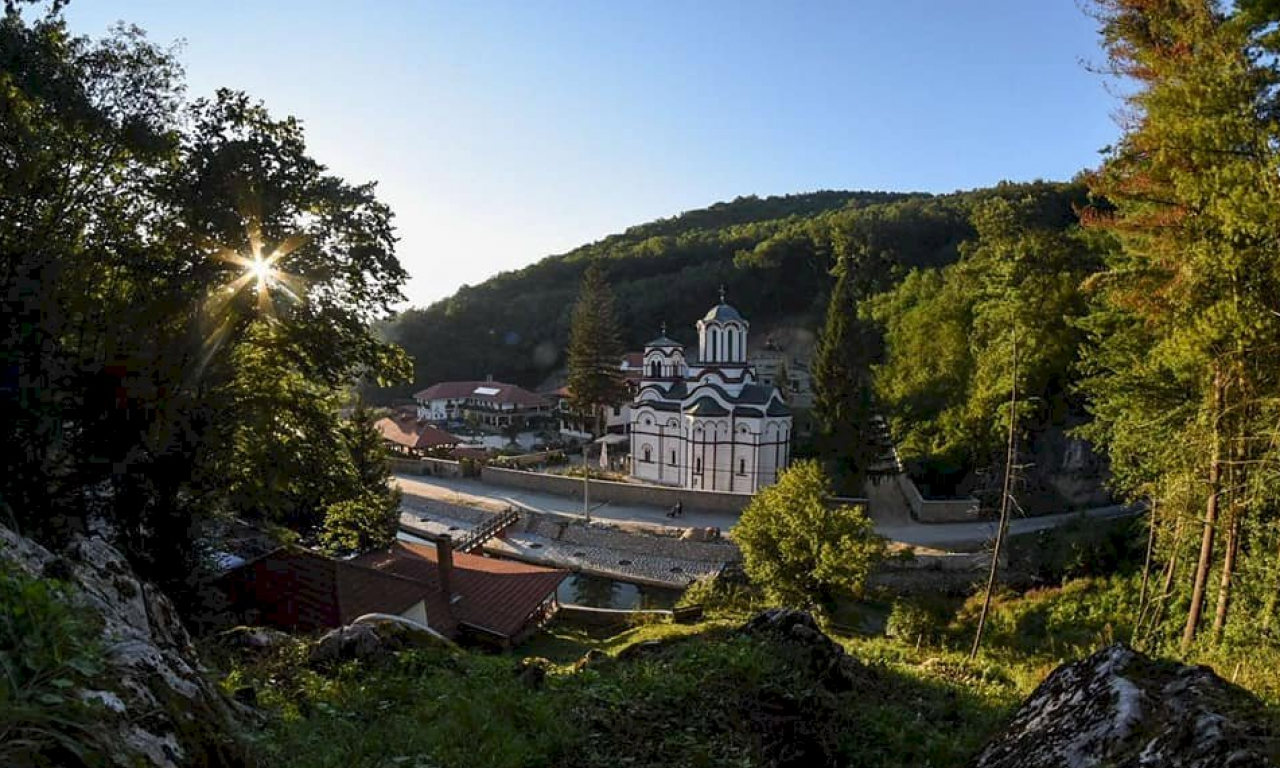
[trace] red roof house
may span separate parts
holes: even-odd
[[[472,638],[504,647],[519,643],[556,610],[556,591],[569,572],[456,552],[444,537],[436,546],[398,541],[386,548],[343,562],[298,548],[280,548],[224,575],[218,582],[229,597],[231,610],[245,623],[262,624],[290,631],[308,632],[346,625],[365,614],[386,613],[414,619],[450,639]]]
[[[403,452],[416,453],[435,448],[451,448],[456,446],[462,441],[453,435],[433,425],[420,421],[414,416],[398,415],[381,419],[375,425],[385,440]]]
[[[444,538],[445,546],[396,541],[388,548],[363,555],[353,561],[362,567],[436,586],[435,595],[449,595],[446,618],[431,623],[432,627],[446,636],[476,635],[501,645],[508,646],[519,642],[554,610],[556,591],[569,572],[511,561],[455,552]],[[428,602],[427,611],[431,617],[433,604]],[[442,615],[442,606],[437,606],[435,615]],[[442,554],[445,561],[443,568],[440,562]]]
[[[263,624],[290,631],[312,631],[345,625],[365,614],[384,613],[414,617],[419,604],[425,602],[429,588],[414,580],[332,559],[300,548],[287,547],[272,551],[223,576],[219,581],[230,598],[231,609],[242,616],[246,623]]]

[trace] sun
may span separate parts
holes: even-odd
[[[258,291],[264,291],[276,281],[277,272],[271,260],[267,258],[256,257],[248,261],[246,268],[247,272],[256,280]]]
[[[298,235],[287,237],[272,249],[265,248],[261,232],[256,221],[250,220],[248,224],[248,247],[247,252],[221,247],[213,249],[215,258],[241,268],[241,272],[219,292],[220,301],[227,301],[253,284],[257,298],[257,309],[268,319],[273,319],[276,313],[273,293],[287,301],[300,302],[305,289],[302,279],[281,269],[280,262],[305,243],[308,238]]]

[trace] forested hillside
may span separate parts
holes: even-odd
[[[882,192],[822,192],[766,198],[746,197],[631,228],[625,232],[471,286],[427,308],[405,311],[385,327],[386,336],[406,349],[415,360],[414,384],[379,393],[384,400],[409,393],[414,385],[493,374],[497,378],[533,386],[562,365],[571,308],[583,270],[593,261],[605,260],[608,279],[617,297],[624,344],[635,347],[657,334],[660,322],[667,322],[671,337],[692,342],[692,324],[714,299],[723,283],[731,302],[747,313],[757,330],[767,329],[781,318],[807,317],[813,327],[822,315],[833,279],[830,271],[840,257],[855,250],[873,250],[891,265],[872,277],[880,289],[891,287],[912,268],[942,266],[958,259],[960,244],[975,235],[970,213],[981,201],[995,197],[1015,200],[1031,195],[1066,201],[1074,194],[1061,184],[1003,184],[993,188],[940,196]],[[1046,213],[1047,221],[1060,222],[1071,215],[1069,204]]]

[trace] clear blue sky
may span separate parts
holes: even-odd
[[[1064,179],[1098,162],[1097,152],[1118,134],[1110,115],[1116,104],[1084,63],[1101,60],[1094,24],[1072,0],[725,1],[411,2],[74,0],[66,12],[75,32],[98,35],[117,19],[136,23],[160,43],[182,39],[191,96],[205,96],[221,85],[241,89],[304,122],[312,155],[352,182],[374,180],[397,216],[401,259],[412,276],[406,292],[413,304],[427,304],[457,289],[642,222],[746,194],[769,195],[825,189],[953,191],[1009,180]]]

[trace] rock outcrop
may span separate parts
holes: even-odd
[[[1207,668],[1156,662],[1118,643],[1081,661],[1061,667],[1049,676],[1019,709],[1005,731],[990,742],[972,764],[973,768],[1206,768],[1261,768],[1272,765],[1263,729],[1250,718],[1261,706],[1251,695],[1222,680]]]
[[[397,652],[417,648],[439,647],[443,648],[454,647],[452,642],[425,628],[417,627],[397,617],[388,616],[383,618],[370,619],[331,630],[319,638],[308,650],[308,664],[319,666],[348,660],[375,660],[387,658]]]
[[[37,578],[54,577],[69,584],[70,599],[101,618],[105,671],[94,677],[95,689],[80,692],[83,699],[102,703],[91,737],[110,765],[173,767],[201,765],[237,766],[243,763],[243,754],[234,735],[238,730],[234,706],[204,674],[187,632],[170,600],[153,586],[140,580],[120,553],[100,538],[73,540],[60,556],[0,525],[0,567],[15,568]]]
[[[739,629],[739,633],[767,638],[783,644],[797,654],[809,673],[831,691],[848,691],[869,674],[866,668],[846,653],[845,649],[824,633],[810,613],[791,609],[776,608],[764,611],[751,619]]]

